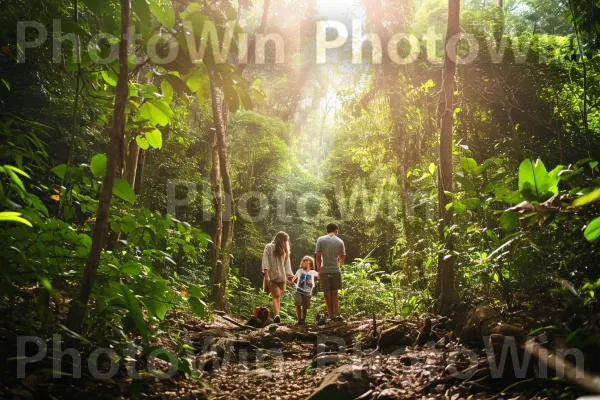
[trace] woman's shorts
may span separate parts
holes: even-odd
[[[286,283],[287,282],[276,282],[272,281],[270,282],[271,286],[269,287],[266,286],[266,282],[264,280],[263,283],[263,287],[265,292],[270,293],[274,290],[274,288],[278,287],[282,292],[285,291]]]

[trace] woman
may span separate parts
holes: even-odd
[[[289,237],[287,233],[283,232],[278,232],[272,242],[266,245],[264,250],[262,262],[262,270],[264,274],[264,290],[271,294],[272,300],[274,319],[274,323],[281,323],[280,310],[281,296],[285,290],[286,280],[289,285],[294,275],[291,269],[289,243]]]

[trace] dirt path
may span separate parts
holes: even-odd
[[[217,399],[296,399],[317,398],[404,399],[422,398],[431,399],[488,399],[515,398],[514,392],[499,393],[511,383],[498,380],[492,386],[485,382],[489,371],[481,367],[486,360],[483,354],[466,350],[456,341],[450,340],[451,334],[440,342],[439,335],[432,333],[424,347],[415,345],[423,320],[409,320],[390,323],[378,322],[378,334],[374,336],[372,320],[301,327],[282,325],[272,325],[257,331],[244,331],[218,317],[214,323],[206,326],[205,330],[191,334],[191,339],[198,349],[201,342],[204,349],[200,356],[205,358],[211,349],[219,358],[216,366],[208,363],[210,371],[203,372],[203,376],[213,389]],[[382,327],[396,336],[390,336],[396,343],[384,349],[374,348],[381,340]],[[354,378],[347,380],[339,374],[339,368],[352,368]],[[466,370],[470,364],[469,379],[458,379],[451,374]],[[319,398],[318,388],[329,381],[326,395]],[[527,392],[528,386],[520,386],[518,390]],[[532,386],[530,398],[536,394]],[[474,358],[469,361],[463,352]]]
[[[486,400],[532,398],[544,394],[539,382],[491,379],[485,352],[465,349],[439,319],[432,317],[429,329],[422,329],[427,325],[425,320],[377,321],[375,332],[373,320],[366,320],[316,326],[270,325],[262,329],[244,329],[220,316],[209,322],[194,319],[183,313],[172,320],[170,330],[179,333],[189,350],[185,358],[193,364],[196,374],[179,373],[166,380],[145,372],[140,380],[132,380],[123,370],[112,380],[95,380],[88,376],[78,380],[68,378],[54,379],[46,372],[53,366],[50,359],[20,380],[9,379],[0,384],[0,398],[31,399],[196,399],[266,399],[271,400],[304,399],[341,399],[380,400],[403,399],[482,399]],[[176,351],[167,334],[156,335],[159,346]],[[170,364],[155,358],[154,370],[167,370]],[[136,368],[140,371],[146,370],[148,360],[141,357]]]

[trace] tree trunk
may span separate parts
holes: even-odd
[[[438,257],[438,274],[437,289],[440,311],[446,313],[455,301],[456,295],[454,285],[454,269],[452,252],[453,248],[452,237],[446,230],[450,228],[453,222],[453,209],[445,210],[449,201],[444,192],[453,192],[452,159],[452,149],[454,106],[454,83],[456,70],[457,50],[457,36],[460,32],[460,0],[448,0],[448,25],[445,45],[445,59],[442,74],[442,90],[439,107],[440,135],[440,143],[439,152],[440,160],[438,180],[439,179],[438,196],[441,221],[439,230],[440,240],[444,245],[444,251]]]
[[[229,170],[228,156],[226,135],[228,110],[220,96],[214,80],[214,69],[210,68],[209,75],[213,118],[215,126],[215,135],[213,141],[213,168],[212,179],[215,198],[216,225],[213,240],[213,252],[211,256],[212,266],[211,299],[216,309],[224,309],[226,302],[227,277],[230,263],[231,246],[233,241],[233,232],[235,216],[235,202],[233,194],[233,187]],[[256,34],[265,32],[270,0],[266,0],[265,2],[260,26],[250,42],[248,57],[239,64],[237,68],[240,73],[244,71],[248,64],[254,60],[255,52]],[[221,179],[223,184],[224,200],[221,191]]]
[[[221,179],[218,146],[218,140],[216,130],[214,130],[212,140],[212,161],[211,178],[213,193],[213,198],[215,214],[213,238],[213,244],[211,250],[211,267],[212,271],[211,288],[211,300],[214,292],[218,292],[218,288],[214,288],[214,285],[220,285],[221,281],[221,270],[222,268],[220,259],[223,222],[222,200]]]
[[[81,332],[89,299],[91,295],[94,282],[108,230],[108,222],[113,188],[116,176],[117,165],[120,157],[120,145],[123,138],[125,122],[125,109],[128,96],[128,56],[129,40],[130,0],[121,0],[121,28],[122,36],[119,47],[119,57],[120,67],[113,116],[113,123],[110,140],[107,151],[107,163],[106,172],[103,182],[93,234],[91,249],[84,268],[82,282],[78,298],[74,300],[68,314],[67,323],[68,328],[76,332]]]
[[[501,40],[505,30],[505,22],[504,5],[503,0],[495,0],[495,10],[496,16],[495,14],[494,29],[494,36],[496,40],[497,44],[499,44]]]
[[[233,227],[235,211],[235,204],[233,196],[233,189],[229,169],[227,152],[226,131],[224,116],[226,114],[217,88],[214,82],[214,70],[210,70],[209,74],[213,116],[215,127],[216,155],[218,159],[219,170],[223,185],[224,199],[221,199],[221,217],[222,229],[218,259],[213,272],[211,299],[217,309],[223,309],[225,305],[225,300],[227,277],[230,261],[230,253],[233,236]]]
[[[143,182],[144,174],[146,159],[146,151],[142,152],[141,151],[141,155],[135,179],[135,185],[134,190],[136,194],[140,194],[143,187]]]
[[[129,184],[133,187],[135,186],[137,169],[138,167],[138,160],[140,152],[140,149],[134,137],[129,144],[128,150],[128,154],[126,160],[126,179]]]

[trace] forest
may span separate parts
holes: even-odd
[[[577,399],[600,391],[600,0],[4,0],[0,6],[0,398],[13,399],[530,399]]]

